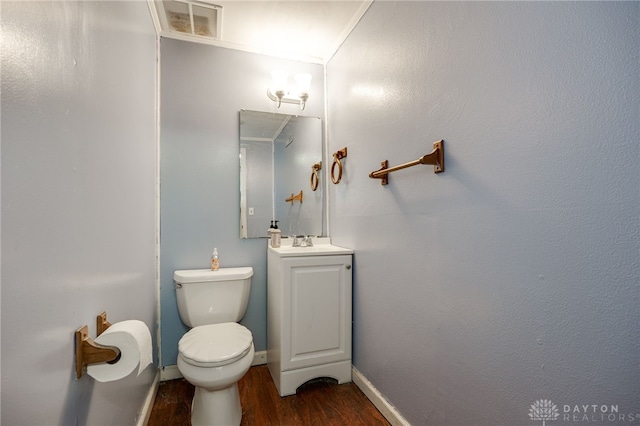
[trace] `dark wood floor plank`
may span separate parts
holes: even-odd
[[[390,425],[387,421],[354,383],[338,384],[332,379],[319,379],[310,381],[299,388],[297,394],[281,398],[277,392],[266,365],[252,367],[238,384],[243,416],[241,426],[319,426],[344,425],[363,426]],[[191,403],[195,388],[184,379],[161,382],[152,410],[148,426],[189,426]]]

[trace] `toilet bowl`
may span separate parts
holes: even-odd
[[[196,425],[240,425],[242,414],[237,384],[250,368],[254,355],[251,331],[236,323],[224,323],[196,327],[183,336],[179,343],[178,367],[184,378],[196,387],[192,405],[191,424]]]
[[[216,271],[205,270],[175,271],[174,278],[180,315],[184,323],[192,328],[180,339],[178,346],[179,351],[177,366],[184,378],[196,387],[191,410],[191,424],[197,426],[203,425],[212,426],[219,425],[232,426],[241,424],[242,413],[237,383],[246,373],[252,364],[255,351],[251,331],[236,322],[241,319],[246,310],[251,277],[253,273],[252,268],[227,268]]]

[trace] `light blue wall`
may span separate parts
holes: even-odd
[[[163,366],[176,365],[178,341],[187,330],[179,318],[172,276],[175,269],[207,268],[213,247],[218,247],[222,267],[253,266],[254,272],[248,310],[242,322],[253,332],[256,351],[266,350],[266,239],[240,239],[239,150],[239,111],[243,109],[276,112],[274,104],[266,95],[272,69],[287,69],[292,74],[307,72],[313,75],[311,96],[303,113],[297,105],[283,104],[278,113],[324,117],[323,69],[321,65],[303,63],[211,46],[166,39],[161,39],[161,314],[161,349]]]
[[[330,232],[334,243],[354,249],[354,364],[412,424],[455,425],[490,425],[542,424],[528,419],[529,408],[538,399],[550,399],[560,407],[560,419],[552,424],[581,424],[563,421],[564,404],[617,404],[621,414],[640,413],[640,167],[639,2],[375,2],[327,67],[329,152],[348,146],[343,183],[331,187]],[[393,165],[412,160],[431,151],[431,142],[445,139],[446,172],[435,176],[432,166],[419,166],[394,173],[387,188],[367,177],[385,158]],[[628,424],[629,418],[595,422],[588,424]]]
[[[96,337],[96,315],[105,310],[111,323],[135,318],[147,323],[155,340],[157,290],[156,255],[156,36],[146,2],[2,2],[2,71],[2,307],[2,425],[135,425],[157,371],[155,364],[146,368],[139,377],[135,373],[122,380],[100,384],[87,375],[76,381],[75,368],[74,331],[87,324],[90,336]]]

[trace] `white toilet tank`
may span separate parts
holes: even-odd
[[[240,321],[245,314],[249,298],[251,279],[253,272],[252,267],[240,267],[236,268],[221,268],[215,272],[208,269],[174,271],[174,278],[178,307],[182,321],[191,328],[201,325]]]

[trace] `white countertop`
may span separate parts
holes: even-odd
[[[316,256],[336,255],[347,254],[353,254],[353,250],[333,245],[330,242],[330,238],[326,237],[313,237],[313,246],[301,247],[293,247],[293,238],[283,238],[281,241],[281,247],[275,248],[269,246],[267,249],[277,254],[281,257]]]

